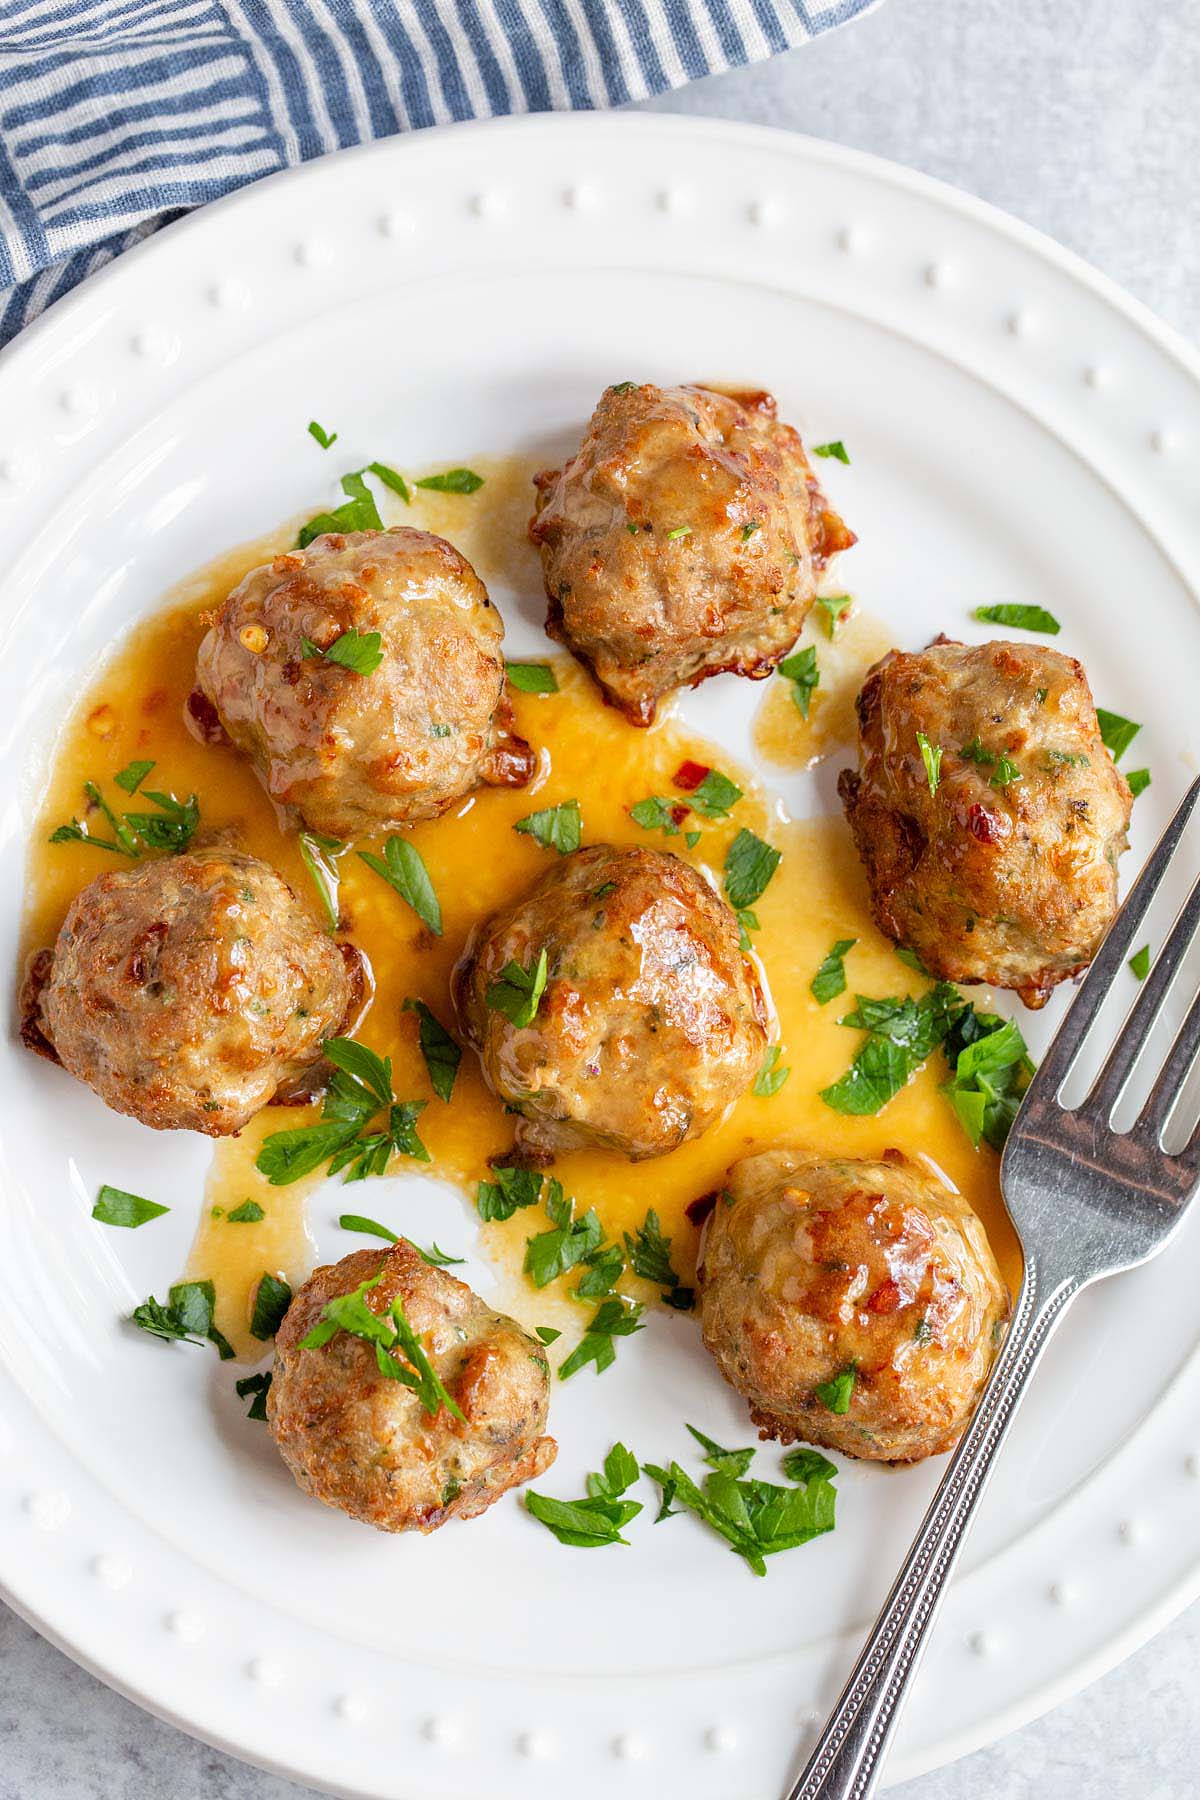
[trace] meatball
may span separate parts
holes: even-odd
[[[579,451],[561,470],[541,472],[531,535],[541,551],[549,609],[547,629],[590,668],[606,699],[638,726],[650,725],[662,696],[727,669],[759,679],[768,675],[795,642],[814,597],[816,579],[829,557],[856,540],[827,506],[795,429],[777,422],[774,398],[764,392],[725,392],[698,386],[659,387],[623,382],[603,392]]]
[[[706,1227],[698,1280],[702,1336],[725,1378],[747,1401],[762,1438],[804,1439],[864,1459],[909,1462],[950,1450],[970,1417],[990,1371],[1008,1314],[1008,1298],[981,1223],[967,1203],[897,1151],[879,1161],[827,1160],[797,1148],[779,1148],[747,1157],[733,1166]]]
[[[838,787],[868,879],[875,919],[884,934],[915,951],[931,974],[954,982],[983,983],[1016,990],[1029,1007],[1040,1007],[1053,985],[1087,968],[1117,910],[1117,859],[1126,847],[1132,796],[1101,738],[1088,681],[1079,662],[1050,649],[999,642],[976,647],[940,640],[917,654],[891,652],[871,669],[858,699],[861,773],[843,772]]]
[[[737,922],[726,903],[695,870],[672,854],[646,848],[597,845],[559,861],[524,897],[477,928],[454,974],[455,1002],[463,1034],[478,1052],[487,1084],[521,1119],[516,1132],[518,1157],[533,1164],[552,1160],[553,1153],[596,1143],[636,1161],[665,1153],[705,1131],[755,1078],[767,1041],[764,1000],[751,964],[740,952]],[[545,990],[530,1021],[505,1010],[504,972],[511,963],[535,974],[542,952],[546,958]]]
[[[445,540],[419,530],[329,534],[250,572],[228,598],[199,648],[198,685],[232,742],[251,757],[272,799],[295,813],[307,828],[339,838],[351,838],[438,816],[482,784],[520,786],[534,770],[532,751],[510,731],[500,617],[470,564]],[[350,633],[378,635],[379,664],[360,673],[341,660]]]
[[[296,1294],[276,1336],[273,1379],[266,1402],[269,1424],[281,1454],[302,1491],[380,1530],[432,1532],[449,1519],[476,1517],[511,1488],[539,1476],[553,1461],[558,1447],[546,1434],[550,1373],[544,1349],[511,1319],[491,1309],[461,1281],[430,1265],[403,1239],[387,1251],[361,1250],[316,1270]],[[381,1370],[374,1342],[341,1329],[320,1347],[303,1348],[302,1341],[320,1321],[328,1302],[364,1287],[360,1300],[374,1316],[390,1316],[395,1302],[417,1336],[436,1374],[462,1416],[443,1405],[432,1416],[412,1389]]]
[[[338,946],[322,932],[279,873],[253,856],[211,848],[111,870],[97,877],[72,902],[52,953],[35,958],[25,995],[23,1035],[30,1046],[50,1054],[112,1107],[156,1129],[191,1129],[213,1136],[236,1134],[266,1103],[300,1093],[320,1058],[322,1041],[350,1026],[362,1007],[364,983],[361,959],[351,946]]]

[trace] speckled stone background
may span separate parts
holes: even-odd
[[[1074,248],[1196,341],[1200,327],[1200,0],[890,0],[859,24],[761,67],[711,79],[654,104],[658,110],[732,118],[792,128],[875,152],[930,173],[1001,206]],[[1200,1795],[1200,1614],[1197,1607],[1106,1678],[1041,1721],[971,1758],[898,1791],[898,1800],[1191,1800]],[[0,1606],[0,1800],[296,1800],[308,1790],[246,1767],[153,1720],[85,1674]]]

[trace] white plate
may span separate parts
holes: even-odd
[[[1140,861],[1196,763],[1200,619],[1200,392],[1194,355],[1098,277],[1026,229],[932,182],[832,147],[747,128],[626,116],[526,120],[382,143],[270,180],[167,231],[54,310],[0,359],[0,683],[4,968],[14,969],[26,833],[49,738],[90,662],[182,572],[313,500],[309,417],[334,418],[348,448],[409,463],[565,444],[611,378],[739,377],[768,384],[806,434],[846,439],[855,464],[829,477],[860,535],[852,586],[913,645],[984,597],[1043,600],[1061,616],[1103,702],[1147,723],[1134,761],[1152,766],[1155,784],[1138,802],[1130,867]],[[153,1233],[97,1235],[86,1217],[98,1181],[198,1194],[207,1149],[120,1120],[9,1044],[4,1049],[6,1116],[0,1232],[0,1568],[5,1597],[71,1654],[148,1707],[229,1750],[347,1795],[591,1800],[619,1783],[626,1800],[768,1800],[805,1728],[830,1699],[939,1471],[846,1470],[838,1533],[754,1582],[697,1527],[644,1535],[619,1556],[567,1553],[510,1506],[426,1542],[379,1538],[300,1499],[264,1437],[248,1439],[216,1359],[148,1355],[116,1321],[183,1258],[191,1206],[182,1204]],[[1200,1588],[1200,1370],[1195,1357],[1200,1231],[1193,1225],[1166,1261],[1085,1297],[1053,1346],[994,1483],[905,1722],[892,1779],[930,1767],[1029,1717],[1120,1656]],[[556,1393],[554,1491],[565,1494],[632,1418],[641,1445],[673,1443],[685,1415],[738,1442],[739,1410],[658,1319],[602,1380]],[[688,716],[745,754],[745,722],[760,691],[726,677],[688,700]],[[499,594],[517,652],[540,646],[540,596]],[[831,807],[829,770],[781,784],[794,812]],[[417,1227],[445,1220],[445,1192],[415,1198]]]

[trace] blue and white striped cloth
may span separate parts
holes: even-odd
[[[421,126],[518,112],[620,105],[795,45],[868,9],[873,0],[266,0],[0,0],[0,345],[61,294],[171,217],[282,167],[352,144]]]

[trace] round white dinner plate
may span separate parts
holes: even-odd
[[[1154,774],[1136,807],[1127,883],[1190,778],[1200,752],[1200,362],[1179,340],[1082,264],[1025,228],[932,181],[828,145],[747,127],[625,115],[536,118],[397,139],[272,178],[169,228],[55,308],[0,357],[0,794],[3,968],[15,977],[26,841],[52,734],[96,659],[186,571],[320,500],[307,420],[334,420],[347,448],[407,466],[567,448],[608,381],[707,378],[766,385],[807,438],[845,440],[854,461],[822,470],[860,538],[844,576],[862,605],[913,647],[945,627],[983,641],[968,608],[988,599],[1040,601],[1065,621],[1057,646],[1084,658],[1100,703],[1145,723],[1131,761]],[[149,1347],[119,1321],[182,1265],[209,1152],[200,1140],[145,1132],[22,1052],[12,1032],[4,1046],[0,1245],[0,1583],[5,1598],[82,1663],[152,1710],[222,1747],[340,1794],[402,1800],[591,1800],[619,1788],[625,1800],[768,1800],[843,1677],[941,1470],[844,1465],[835,1535],[774,1563],[763,1582],[692,1521],[637,1534],[629,1549],[590,1554],[562,1548],[512,1502],[428,1540],[378,1536],[302,1498],[212,1357]],[[994,1480],[902,1727],[891,1779],[934,1766],[1025,1720],[1118,1658],[1200,1590],[1200,1223],[1158,1263],[1084,1296],[1051,1348]],[[657,1316],[605,1375],[555,1390],[553,1424],[562,1452],[543,1488],[569,1496],[616,1436],[652,1457],[692,1419],[724,1443],[745,1440],[744,1416],[686,1333]],[[763,690],[724,676],[685,700],[684,716],[749,761],[749,717]],[[103,1180],[179,1199],[153,1233],[100,1233],[88,1213]],[[403,1176],[415,1236],[472,1243],[467,1206],[435,1183]],[[541,596],[499,592],[513,655],[543,650]],[[798,817],[835,807],[830,765],[810,776],[763,776]],[[1042,1020],[1023,1019],[1035,1050],[1067,1001],[1060,993]]]

